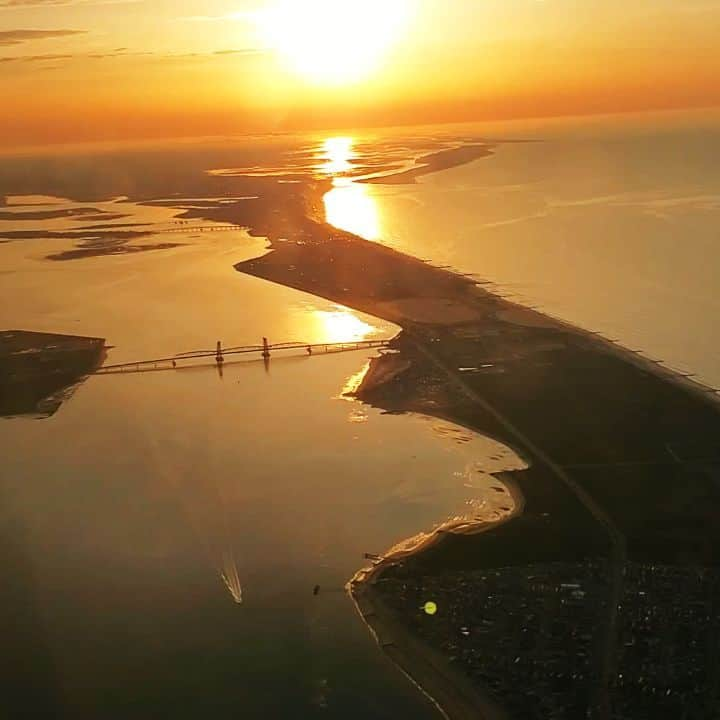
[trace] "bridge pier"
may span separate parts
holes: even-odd
[[[220,364],[224,362],[224,358],[222,353],[222,349],[221,342],[219,339],[216,344],[216,354],[215,359],[217,364]]]
[[[263,337],[263,344],[262,357],[266,360],[270,358],[270,352],[269,343],[267,337]]]

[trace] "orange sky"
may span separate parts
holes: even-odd
[[[720,0],[311,0],[127,0],[0,0],[0,90],[3,100],[0,128],[0,147],[89,140],[229,134],[246,132],[560,115],[720,105],[720,54],[716,48],[720,14]]]

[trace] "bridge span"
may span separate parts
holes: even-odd
[[[201,349],[171,356],[104,365],[98,368],[94,373],[96,375],[151,371],[152,370],[170,370],[189,366],[194,360],[211,359],[220,366],[228,356],[243,355],[257,355],[269,361],[272,354],[280,352],[284,354],[301,353],[310,356],[332,353],[389,347],[390,339],[363,340],[346,342],[314,343],[290,342],[271,343],[264,337],[263,342],[256,345],[249,345],[224,347],[221,341],[217,341],[215,349]]]

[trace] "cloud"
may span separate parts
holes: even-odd
[[[68,3],[61,0],[0,0],[0,7],[23,7],[39,5],[63,5]]]
[[[0,63],[15,62],[29,62],[72,59],[75,56],[71,54],[44,54],[42,55],[10,56],[0,57]]]
[[[139,0],[0,0],[0,9],[5,8],[52,7],[59,7],[71,5],[92,5],[121,4],[139,2]]]
[[[140,2],[140,0],[0,0],[0,9],[18,9],[32,7],[43,7],[47,8],[56,7],[61,7],[73,5],[102,5],[125,4]]]
[[[82,30],[59,29],[49,30],[14,29],[14,30],[0,31],[0,46],[6,46],[19,44],[34,40],[62,37],[83,34],[88,31]]]
[[[255,48],[246,48],[244,49],[228,49],[216,50],[210,54],[217,55],[233,55],[251,56],[265,54],[269,51],[263,49]]]
[[[231,55],[237,55],[241,57],[250,57],[263,54],[267,51],[252,49],[225,49],[211,52],[199,53],[171,53],[161,54],[150,51],[129,51],[124,48],[106,52],[92,52],[69,54],[41,54],[10,56],[0,56],[0,63],[31,63],[64,60],[101,60],[128,57],[151,57],[156,60],[181,60],[219,57]]]
[[[218,15],[202,15],[184,16],[175,18],[180,21],[201,22],[236,21],[253,21],[257,15],[256,11],[236,11],[234,12]]]
[[[63,60],[74,60],[78,59],[87,60],[99,60],[124,56],[144,56],[155,55],[151,52],[120,52],[112,51],[110,52],[82,53],[68,54],[43,54],[12,56],[0,56],[0,63],[16,62],[21,63],[28,63],[52,61]]]

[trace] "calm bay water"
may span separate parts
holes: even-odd
[[[92,378],[50,421],[20,420],[3,422],[3,522],[30,577],[31,596],[24,599],[39,637],[31,651],[30,671],[41,655],[51,668],[45,690],[54,692],[58,713],[77,717],[156,717],[162,713],[183,717],[244,715],[248,717],[434,717],[435,711],[379,651],[344,591],[344,583],[364,562],[362,552],[377,552],[462,510],[471,491],[464,487],[478,460],[495,451],[495,444],[480,437],[458,446],[432,422],[408,416],[386,416],[337,397],[344,379],[357,371],[363,360],[356,354],[272,361],[269,375],[261,362],[228,365],[221,380],[213,369]],[[228,591],[222,576],[238,579],[235,595]],[[26,668],[18,682],[37,683],[37,678]]]

